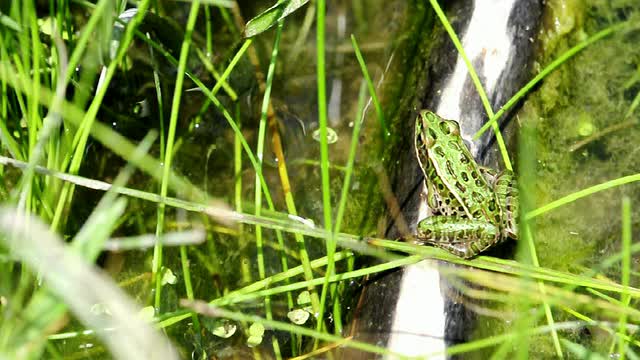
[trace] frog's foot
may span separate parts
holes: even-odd
[[[460,218],[453,216],[432,216],[422,220],[418,225],[416,237],[418,243],[426,243],[434,245],[444,249],[458,256],[465,258],[470,258],[489,248],[500,241],[501,237],[498,227],[491,223],[479,220],[466,218]]]

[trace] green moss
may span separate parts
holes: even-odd
[[[624,33],[619,33],[593,44],[568,62],[546,79],[538,91],[530,96],[519,115],[520,121],[534,123],[538,136],[537,156],[539,165],[534,170],[538,178],[535,191],[538,206],[580,189],[632,173],[640,164],[633,145],[640,143],[640,132],[625,130],[602,132],[625,121],[625,114],[640,89],[640,83],[632,81],[639,65],[640,49],[636,45],[640,34],[637,30]],[[619,247],[619,213],[621,193],[638,195],[640,188],[633,184],[621,189],[615,189],[583,199],[541,217],[537,221],[536,241],[542,265],[559,268],[571,268],[573,264],[598,262],[601,257],[614,251]],[[640,5],[634,1],[585,1],[548,1],[545,18],[545,30],[541,31],[542,46],[539,63],[546,64],[590,34],[627,19],[639,17]],[[580,140],[585,144],[578,147]]]

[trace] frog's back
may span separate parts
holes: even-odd
[[[488,219],[497,221],[499,217],[498,206],[494,192],[464,143],[460,135],[459,125],[456,121],[443,119],[431,112],[421,113],[422,119],[422,125],[425,130],[425,151],[429,152],[422,157],[429,159],[429,166],[425,171],[425,175],[430,182],[435,184],[431,186],[440,198],[446,202],[448,198],[452,204],[464,209],[464,214],[458,214],[458,216],[476,219]],[[461,212],[457,209],[446,208],[439,211],[444,214],[448,211],[452,214]],[[457,200],[455,204],[452,199]]]

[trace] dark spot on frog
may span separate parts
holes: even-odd
[[[441,146],[435,146],[434,148],[434,152],[438,155],[442,157],[445,157],[445,155],[444,151]]]
[[[429,135],[432,139],[436,140],[437,138],[436,134],[432,128],[428,128]]]
[[[455,177],[455,173],[453,169],[453,165],[452,165],[451,161],[447,160],[446,165],[447,172],[448,172],[450,176]]]
[[[479,193],[474,191],[472,194],[472,198],[473,198],[475,202],[479,203],[483,202],[484,198],[484,196],[483,195]]]

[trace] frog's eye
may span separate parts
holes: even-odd
[[[449,129],[449,131],[448,133],[455,135],[459,135],[460,133],[459,123],[453,120],[447,120],[446,123]]]
[[[428,134],[427,131],[423,131],[419,133],[418,137],[416,139],[416,147],[418,148],[422,148],[423,146],[429,148],[435,143],[435,139]]]
[[[452,129],[449,125],[447,121],[441,121],[439,124],[439,126],[441,130],[444,134],[448,135],[451,133]]]

